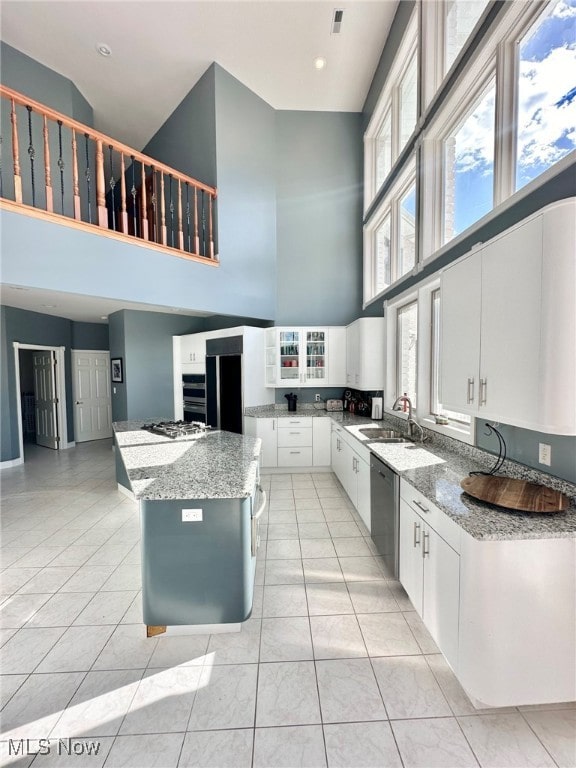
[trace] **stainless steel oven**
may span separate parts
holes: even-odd
[[[204,374],[183,374],[182,382],[184,422],[198,421],[206,424],[206,383]]]

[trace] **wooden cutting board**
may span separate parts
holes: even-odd
[[[461,487],[470,495],[480,500],[510,509],[529,512],[547,513],[565,511],[570,503],[568,497],[560,492],[541,485],[521,480],[498,476],[491,476],[478,475],[468,477],[461,481]]]

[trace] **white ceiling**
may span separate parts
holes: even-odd
[[[107,323],[108,314],[124,309],[141,310],[151,312],[176,313],[183,316],[206,317],[207,313],[197,312],[187,309],[164,306],[122,301],[99,297],[82,295],[32,288],[26,288],[2,284],[0,288],[0,301],[3,305],[82,322],[101,323]]]
[[[277,110],[361,111],[399,0],[348,0],[341,4],[336,0],[209,0],[125,0],[121,3],[114,0],[1,0],[1,36],[4,41],[73,81],[93,107],[96,128],[140,151],[214,60]],[[334,9],[344,9],[341,33],[331,34]],[[95,51],[97,43],[107,43],[113,55],[105,59]],[[325,57],[327,64],[323,71],[314,69],[314,58]]]
[[[12,46],[73,81],[94,109],[95,128],[137,149],[141,150],[213,62],[219,64],[277,110],[361,111],[399,0],[260,0],[180,0],[97,0],[1,0],[1,38]],[[2,286],[1,299],[6,305],[85,322],[107,322],[100,318],[123,308],[167,312],[173,309],[56,292]],[[344,10],[340,35],[331,34],[334,9]],[[104,59],[96,50],[97,43],[106,43],[112,50],[112,56]],[[327,61],[324,71],[315,70],[314,58],[321,56]]]

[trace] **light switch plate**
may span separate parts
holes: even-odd
[[[187,509],[182,509],[182,522],[199,522],[203,520],[203,509],[195,509],[189,508]]]

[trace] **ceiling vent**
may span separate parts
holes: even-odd
[[[341,9],[335,9],[333,15],[331,34],[340,34],[344,11]]]

